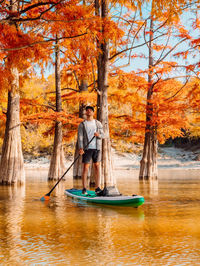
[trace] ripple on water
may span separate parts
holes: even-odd
[[[118,183],[120,192],[124,194],[136,194],[143,195],[146,200],[145,204],[137,209],[100,206],[78,202],[68,198],[64,194],[64,189],[72,186],[71,180],[64,182],[53,192],[49,202],[42,202],[38,200],[49,191],[52,186],[43,178],[29,178],[24,189],[13,189],[0,187],[0,260],[3,265],[34,265],[38,264],[45,265],[81,265],[85,264],[112,265],[199,265],[200,233],[200,212],[199,208],[200,196],[200,183],[198,178],[190,180],[190,171],[187,180],[184,172],[184,180],[170,180],[170,175],[163,180],[142,183],[132,177],[132,171],[125,171],[124,176],[120,178]]]

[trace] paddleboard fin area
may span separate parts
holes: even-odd
[[[108,187],[104,187],[103,191],[102,196],[106,196],[108,197],[111,196],[109,197],[120,196],[121,195],[117,188],[114,186],[110,186]]]

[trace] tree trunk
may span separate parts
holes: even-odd
[[[100,120],[100,116],[101,112],[100,110],[101,102],[101,97],[100,92],[102,84],[101,79],[102,81],[102,55],[100,52],[97,58],[97,87],[98,91],[97,98],[97,120],[101,121]],[[100,18],[100,5],[99,0],[95,0],[95,16],[96,16]],[[96,42],[97,48],[99,50],[101,50],[101,44],[99,40],[97,38]],[[102,30],[101,31],[102,33]]]
[[[150,33],[149,48],[149,65],[148,82],[149,86],[147,94],[146,116],[145,138],[142,158],[140,162],[140,166],[139,179],[157,179],[158,174],[157,167],[157,130],[156,125],[153,125],[152,119],[154,110],[153,109],[152,99],[153,97],[153,86],[154,88],[152,76],[153,74],[152,68],[153,66],[153,51],[152,47],[153,35],[153,20],[151,17],[150,24],[150,29],[151,35]]]
[[[20,107],[19,84],[19,76],[18,69],[14,67],[11,68],[12,80],[11,89],[8,93],[7,115],[5,134],[3,143],[1,160],[0,165],[0,182],[8,185],[16,183],[23,184],[25,181],[25,174],[23,157],[22,150],[21,140],[20,125]]]
[[[50,168],[49,167],[48,179],[51,180],[55,180],[59,179],[66,169],[65,168],[65,160],[62,142],[63,137],[62,136],[62,124],[60,121],[56,121],[55,127],[54,142],[53,153],[51,157]],[[58,43],[56,40],[55,57],[55,72],[56,102],[56,112],[62,112],[61,88],[60,65],[60,52],[59,48]]]
[[[104,131],[106,138],[102,142],[102,152],[101,173],[101,184],[105,187],[116,186],[116,181],[113,174],[113,169],[111,153],[111,146],[109,134],[108,106],[107,97],[108,99],[107,92],[108,86],[107,82],[108,74],[108,63],[109,47],[108,40],[104,39],[103,43],[97,43],[98,48],[102,51],[100,52],[97,60],[98,78],[97,85],[98,83],[98,90],[100,93],[97,100],[97,117],[101,122],[103,126]],[[98,0],[95,1],[96,7],[96,15],[101,14],[102,20],[108,16],[108,0],[102,0],[100,4]],[[102,35],[104,35],[104,25],[102,21]],[[101,13],[98,7],[100,6],[101,8]]]
[[[109,131],[108,111],[107,92],[107,86],[105,86],[104,90],[100,91],[102,92],[100,99],[100,120],[103,126],[104,131],[106,138],[102,140],[102,156],[101,169],[102,183],[103,183],[105,187],[114,186],[116,185],[116,182],[114,178],[111,151],[111,147]]]
[[[153,130],[149,131],[151,132],[146,132],[145,135],[145,140],[144,144],[142,160],[140,162],[140,168],[139,179],[147,179],[145,180],[152,179],[157,179],[158,175],[157,164],[157,135],[155,131]]]
[[[85,108],[87,103],[85,101],[81,101],[79,104],[79,118],[83,118],[84,120],[85,116]],[[86,79],[83,79],[81,82],[81,84],[79,90],[80,93],[85,92],[89,91],[88,90],[88,84]]]
[[[83,169],[82,156],[80,156],[78,160],[75,163],[73,167],[73,187],[76,188],[80,187],[82,184],[82,173]],[[95,185],[94,177],[94,173],[93,164],[91,164],[91,165],[89,168],[88,175],[87,180],[88,178],[88,185],[93,186]],[[85,111],[86,103],[85,101],[81,101],[79,105],[79,118],[85,118]],[[88,91],[88,86],[86,78],[85,80],[84,78],[81,82],[80,88],[79,89],[80,93],[87,91]],[[77,141],[75,149],[74,159],[78,156],[79,152],[78,143]]]
[[[11,87],[10,91],[8,93],[7,115],[5,134],[3,143],[1,160],[0,165],[0,183],[6,184],[8,185],[16,183],[23,184],[25,181],[25,174],[23,157],[22,150],[21,140],[20,125],[20,106],[19,83],[19,73],[17,67],[13,66],[8,55],[7,63],[7,67],[10,71],[12,76]],[[10,1],[10,11],[17,11],[18,6],[18,2]]]
[[[82,156],[80,156],[78,160],[76,162],[73,167],[73,180],[74,188],[76,188],[80,186],[81,184],[81,179],[83,167],[82,160]],[[85,113],[85,109],[86,103],[82,101],[82,102],[79,103],[79,118],[84,118]],[[79,87],[79,92],[81,93],[88,90],[88,86],[87,81],[83,79],[81,82],[81,85]],[[77,141],[75,149],[74,160],[79,154],[78,141]],[[89,178],[89,174],[88,172],[88,176]]]
[[[65,171],[66,170],[65,165],[65,160],[62,143],[62,123],[60,122],[56,122],[55,128],[54,141],[53,153],[51,157],[50,168],[49,167],[48,179],[51,180],[56,180],[60,178]]]

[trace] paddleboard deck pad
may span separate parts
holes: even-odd
[[[93,191],[87,190],[87,194],[82,194],[82,190],[76,189],[67,189],[66,191],[65,189],[65,194],[70,197],[83,201],[92,203],[110,205],[123,206],[138,207],[144,203],[144,198],[141,196],[136,195],[130,196],[122,196],[124,195],[116,196],[108,196],[110,197],[102,196],[97,196],[95,192]]]

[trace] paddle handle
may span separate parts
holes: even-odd
[[[80,154],[79,154],[72,163],[69,167],[64,173],[58,180],[51,190],[44,196],[50,196],[50,195],[55,188],[63,178],[70,169],[75,163],[79,158],[80,156]],[[95,137],[94,135],[92,138],[83,149],[85,150],[93,140]]]

